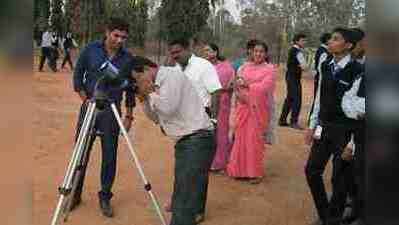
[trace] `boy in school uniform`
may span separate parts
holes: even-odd
[[[357,43],[353,31],[345,28],[336,28],[333,32],[331,38],[328,43],[328,48],[333,57],[332,59],[322,63],[321,68],[321,78],[311,116],[309,128],[305,135],[305,140],[308,145],[312,144],[311,151],[305,169],[306,177],[319,217],[319,221],[314,224],[331,225],[339,225],[342,220],[342,215],[344,210],[346,197],[346,188],[344,174],[346,163],[341,157],[342,152],[350,140],[353,125],[356,121],[346,117],[341,107],[342,98],[345,92],[350,88],[356,77],[364,71],[363,66],[351,57],[351,52]],[[323,180],[323,174],[327,163],[331,156],[333,156],[332,193],[330,200],[328,200]]]

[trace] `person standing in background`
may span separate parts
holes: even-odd
[[[268,109],[271,105],[268,101],[270,95],[268,94],[273,92],[275,84],[276,69],[273,65],[266,63],[266,56],[268,48],[264,42],[258,41],[255,44],[253,62],[247,62],[241,68],[235,86],[235,92],[236,100],[234,114],[234,120],[232,123],[231,132],[234,136],[234,142],[229,162],[227,166],[227,173],[230,177],[247,179],[251,184],[257,184],[262,181],[264,174],[264,158],[265,146],[264,133],[269,125],[269,118]]]
[[[75,42],[72,36],[72,33],[70,32],[68,32],[63,42],[64,56],[63,62],[62,63],[61,68],[64,69],[65,64],[68,62],[69,65],[71,70],[73,70],[74,69],[73,64],[71,57],[71,50],[73,47],[77,47]]]
[[[293,39],[294,44],[289,51],[288,55],[286,76],[287,96],[284,102],[281,114],[279,121],[279,126],[289,126],[295,129],[302,130],[303,128],[299,125],[298,121],[300,114],[302,99],[302,92],[301,79],[303,71],[308,71],[308,68],[303,52],[306,42],[306,34],[296,34]],[[287,122],[287,117],[291,112],[291,117],[289,125]]]
[[[48,61],[48,65],[53,72],[55,72],[57,71],[56,67],[56,63],[54,60],[52,52],[52,36],[50,31],[48,30],[50,29],[46,29],[46,31],[42,34],[41,49],[41,53],[39,65],[39,72],[43,72],[43,67],[45,63],[46,59]]]
[[[215,43],[211,43],[206,45],[204,49],[207,61],[208,60],[214,65],[219,77],[219,81],[221,82],[223,88],[220,91],[218,103],[217,116],[216,143],[217,148],[215,156],[211,167],[211,171],[219,172],[223,172],[226,167],[230,154],[232,143],[228,138],[229,124],[229,120],[231,104],[232,89],[229,84],[234,77],[234,70],[229,61],[225,60],[225,58],[221,56],[219,47]]]

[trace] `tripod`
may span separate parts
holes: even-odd
[[[94,126],[98,110],[103,110],[106,104],[110,104],[113,113],[118,123],[120,130],[125,138],[132,157],[137,168],[140,176],[144,184],[144,189],[146,190],[150,197],[157,213],[163,225],[167,225],[157,200],[152,190],[151,184],[149,183],[144,174],[143,169],[139,161],[127,132],[123,124],[116,106],[114,102],[110,101],[104,93],[98,91],[93,99],[89,100],[87,109],[76,141],[74,147],[71,159],[68,165],[65,177],[62,184],[59,188],[59,192],[60,196],[52,220],[51,225],[58,225],[59,220],[62,212],[64,215],[64,222],[67,221],[72,204],[75,192],[78,185],[79,179],[82,174],[83,165],[85,165],[86,156],[88,153],[88,144],[90,137],[90,132],[94,131]]]

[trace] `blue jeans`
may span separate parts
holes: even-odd
[[[92,147],[97,136],[96,134],[100,134],[102,154],[101,171],[101,189],[99,192],[99,199],[110,200],[113,195],[111,191],[115,178],[116,172],[117,154],[119,130],[119,127],[112,111],[109,106],[102,111],[98,111],[94,127],[94,132],[90,132],[90,137],[88,143],[88,150],[86,156],[83,160],[82,169],[82,174],[79,179],[77,189],[74,198],[80,198],[83,188],[86,171],[89,160]],[[82,104],[81,108],[77,128],[76,139],[78,135],[87,109],[87,102]],[[117,108],[120,109],[120,106]]]

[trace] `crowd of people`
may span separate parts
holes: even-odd
[[[72,36],[72,32],[67,32],[64,37],[60,37],[60,36],[57,32],[53,30],[47,29],[41,36],[41,40],[39,40],[37,44],[41,47],[41,52],[39,66],[39,72],[43,72],[43,68],[45,64],[46,60],[49,68],[54,72],[58,72],[58,67],[57,62],[61,54],[59,53],[63,53],[64,57],[61,64],[61,69],[64,69],[67,62],[69,64],[70,70],[74,69],[72,60],[71,55],[71,50],[78,47],[77,43]]]
[[[275,122],[282,126],[302,130],[299,120],[302,94],[301,74],[311,70],[306,62],[303,51],[306,41],[306,35],[300,34],[295,35],[288,56],[286,78],[287,92],[280,118],[276,120],[276,107],[274,96],[278,68],[269,62],[268,47],[263,40],[248,40],[246,56],[231,63],[222,56],[220,47],[213,43],[206,43],[203,57],[195,55],[186,39],[171,40],[168,44],[168,56],[163,64],[159,65],[145,57],[131,55],[123,46],[129,35],[128,24],[121,18],[111,18],[107,26],[104,39],[90,43],[81,51],[76,64],[73,77],[74,90],[83,101],[77,131],[84,116],[88,99],[92,98],[98,78],[98,68],[107,60],[117,68],[131,71],[129,85],[120,90],[102,86],[121,112],[123,98],[126,106],[124,124],[127,129],[131,127],[136,99],[142,102],[146,116],[159,126],[163,133],[175,141],[174,187],[170,202],[164,208],[172,214],[171,225],[194,225],[202,222],[205,218],[209,173],[221,174],[255,185],[261,183],[265,175],[264,167],[268,144],[274,144]],[[337,225],[354,222],[362,224],[364,203],[364,137],[365,125],[364,58],[365,44],[363,31],[359,29],[337,28],[330,34],[322,34],[322,44],[316,55],[314,100],[309,118],[309,127],[305,132],[305,142],[312,146],[305,170],[306,178],[320,219],[314,224],[327,225]],[[116,172],[117,148],[119,129],[110,107],[106,106],[96,120],[95,128],[98,132],[93,132],[90,147],[99,132],[102,145],[101,190],[99,194],[101,212],[108,217],[114,216],[110,201],[113,195],[111,191]],[[333,155],[332,195],[329,200],[324,187],[323,174],[327,163]],[[80,204],[84,175],[79,180],[79,190],[73,199],[72,210]],[[46,57],[51,59],[47,41],[43,41],[41,67]],[[352,200],[352,214],[344,215],[347,198]],[[291,113],[290,124],[286,118]]]

